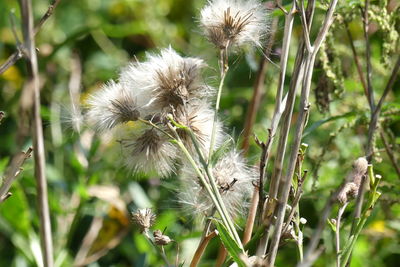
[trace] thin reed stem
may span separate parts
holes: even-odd
[[[339,267],[340,267],[341,256],[340,243],[340,229],[341,219],[344,212],[348,204],[348,202],[345,203],[345,204],[340,207],[338,213],[336,221],[335,241],[336,251],[336,266]]]
[[[32,8],[31,0],[20,0],[23,33],[24,39],[24,46],[27,52],[29,78],[28,85],[32,91],[34,96],[33,115],[33,126],[32,130],[33,134],[33,147],[35,167],[35,176],[37,184],[37,197],[39,205],[40,225],[40,232],[43,260],[43,265],[46,267],[51,267],[54,265],[53,256],[53,249],[51,225],[48,196],[47,184],[45,170],[45,155],[43,131],[43,127],[40,112],[41,107],[39,81],[38,66],[34,34],[34,30]]]
[[[320,29],[311,51],[308,51],[306,57],[306,64],[305,75],[303,80],[299,111],[293,143],[291,147],[291,153],[286,175],[283,176],[280,187],[280,195],[278,198],[275,227],[273,236],[267,259],[267,264],[270,266],[274,266],[283,226],[286,208],[285,210],[288,199],[292,179],[295,169],[297,156],[300,146],[304,128],[306,123],[310,106],[309,101],[309,97],[315,59],[319,49],[325,39],[329,29],[333,21],[333,14],[337,4],[338,0],[332,0],[329,7],[323,23]],[[306,33],[305,29],[302,30]]]
[[[219,58],[220,64],[221,73],[220,76],[220,81],[218,89],[214,116],[211,135],[209,152],[207,160],[207,162],[209,162],[211,158],[214,149],[216,138],[216,131],[218,118],[218,114],[220,106],[220,101],[225,78],[228,70],[227,54],[227,50],[225,49],[221,49],[220,52],[220,60]]]

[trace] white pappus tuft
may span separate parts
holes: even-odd
[[[255,182],[257,178],[257,173],[255,169],[248,166],[242,156],[236,151],[230,151],[217,162],[213,168],[212,171],[224,203],[228,211],[232,217],[239,217],[243,210],[248,205],[246,200],[250,197],[253,187],[253,182]],[[190,166],[184,166],[182,173],[182,187],[179,194],[179,201],[183,204],[188,206],[188,210],[197,214],[200,213],[209,216],[211,211],[214,206],[212,201],[209,195],[194,171]]]
[[[140,135],[134,136],[121,140],[122,149],[126,166],[135,172],[150,173],[156,173],[165,178],[175,171],[174,166],[175,160],[177,156],[177,148],[167,139],[163,133],[159,133],[157,129],[153,128],[147,128],[149,129],[142,130]]]
[[[126,90],[118,83],[111,80],[108,84],[104,85],[101,89],[92,95],[87,102],[89,106],[89,110],[87,114],[89,123],[93,124],[98,131],[108,130],[113,128],[118,124],[130,121],[134,121],[138,119],[140,115],[140,112],[132,92]]]
[[[199,143],[205,157],[206,155],[207,157],[210,146],[211,138],[211,133],[215,112],[207,101],[199,101],[178,108],[174,114],[174,118],[178,123],[183,125],[189,127],[194,134]],[[190,136],[186,131],[181,129],[177,129],[178,134],[187,147],[194,150]],[[216,142],[215,147],[217,147],[222,143],[223,139],[223,135],[222,124],[219,122],[217,122]]]
[[[210,88],[202,81],[201,74],[201,70],[206,66],[202,59],[187,57],[189,58],[182,57],[170,47],[161,51],[160,55],[147,55],[147,62],[133,62],[120,73],[120,81],[124,88],[137,92],[138,104],[143,107],[144,116],[156,113],[169,112],[171,107],[175,107],[186,104],[189,100],[196,99],[200,99],[209,94]]]
[[[200,24],[209,40],[211,42],[219,49],[225,49],[231,46],[241,46],[245,44],[253,44],[260,47],[262,46],[261,41],[269,30],[268,17],[268,12],[264,5],[258,0],[210,0],[207,4],[201,11],[200,20]]]

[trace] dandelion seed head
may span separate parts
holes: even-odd
[[[199,99],[209,94],[211,89],[202,81],[201,74],[201,70],[206,66],[203,60],[196,58],[182,57],[170,47],[162,50],[159,55],[149,54],[146,62],[138,62],[132,63],[120,73],[120,82],[129,90],[135,91],[138,99],[138,104],[148,111],[143,115],[165,112],[165,110],[170,111],[171,106],[175,108],[180,105],[183,105],[192,99]]]
[[[117,125],[125,122],[137,120],[140,115],[140,112],[134,97],[131,93],[123,88],[121,84],[111,81],[105,85],[98,91],[91,95],[88,101],[89,109],[87,114],[89,122],[94,125],[96,129],[100,131],[109,130],[113,128]]]
[[[161,132],[161,134],[154,128],[144,130],[139,136],[132,136],[122,139],[121,142],[126,166],[135,172],[152,173],[156,173],[165,178],[174,172],[174,167],[175,159],[177,156],[177,148],[172,144],[168,140]]]
[[[256,181],[257,174],[254,168],[250,168],[246,163],[243,157],[236,151],[230,151],[216,163],[212,170],[215,179],[226,208],[232,217],[236,217],[243,213],[244,210],[247,206],[247,201],[253,189],[253,182]],[[213,207],[213,203],[209,195],[201,183],[200,180],[190,166],[185,166],[182,171],[182,182],[183,188],[179,195],[180,202],[189,207],[190,211],[203,214],[208,215]]]
[[[219,49],[225,49],[229,46],[241,46],[245,44],[252,44],[261,48],[261,43],[268,30],[268,13],[264,5],[259,0],[210,0],[206,6],[201,10],[200,21],[201,26],[209,40],[211,42]]]

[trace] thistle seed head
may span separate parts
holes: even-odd
[[[202,81],[201,71],[206,65],[203,60],[196,58],[186,58],[182,57],[170,47],[161,51],[160,55],[147,55],[147,62],[136,62],[129,64],[120,74],[120,81],[127,89],[135,91],[141,96],[138,100],[139,104],[144,107],[143,115],[145,116],[157,113],[170,112],[171,107],[175,108],[188,102],[193,99],[199,99],[209,94],[211,89]]]
[[[200,145],[204,155],[208,155],[211,139],[211,131],[213,124],[214,117],[215,113],[213,109],[211,109],[209,103],[205,101],[196,101],[198,102],[188,104],[183,107],[177,109],[174,113],[174,118],[178,123],[183,125],[189,127],[194,134]],[[188,132],[182,129],[178,129],[177,131],[180,137],[187,147],[194,151],[193,143]],[[218,121],[216,127],[216,141],[215,146],[217,147],[221,144],[223,139],[223,135],[222,124]]]
[[[96,129],[100,131],[109,130],[122,123],[130,121],[136,121],[140,115],[140,108],[138,107],[134,97],[131,93],[123,88],[121,84],[111,81],[105,85],[98,91],[95,94],[91,95],[88,101],[89,106],[89,110],[87,114],[89,122],[94,125]]]
[[[242,0],[210,0],[206,6],[201,10],[200,23],[208,39],[219,49],[225,49],[231,46],[241,46],[244,44],[249,43],[261,47],[261,41],[268,31],[268,12],[262,3],[257,0],[250,0],[246,1]]]
[[[132,211],[132,219],[134,223],[138,226],[141,233],[147,232],[154,223],[155,223],[156,217],[152,212],[152,210],[148,208],[144,208],[146,209],[139,209],[135,212],[133,213]]]
[[[237,217],[242,214],[247,205],[247,200],[251,193],[253,188],[253,182],[256,181],[257,174],[255,169],[248,167],[243,157],[236,151],[230,151],[215,164],[212,171],[224,203],[228,211],[232,217]],[[180,193],[180,200],[184,205],[188,205],[190,211],[195,213],[208,214],[213,207],[212,201],[206,190],[201,183],[201,182],[190,166],[185,166],[182,171],[182,183],[183,187]]]
[[[172,144],[169,141],[162,133],[159,133],[157,129],[150,128],[145,130],[138,136],[134,136],[121,140],[122,147],[126,164],[129,168],[135,172],[151,173],[154,172],[164,177],[169,176],[174,170],[174,162],[177,155],[177,148]]]

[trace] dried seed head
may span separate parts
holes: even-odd
[[[212,42],[218,49],[225,49],[232,45],[236,45],[240,46],[247,43],[253,44],[257,46],[261,46],[261,41],[268,30],[268,12],[262,3],[257,0],[250,0],[246,1],[242,0],[211,0],[201,11],[200,23],[210,42]]]
[[[154,239],[154,243],[157,245],[162,246],[167,245],[173,241],[173,240],[168,237],[167,235],[163,235],[161,231],[159,230],[155,230],[153,233]]]
[[[215,112],[206,101],[196,101],[198,102],[188,104],[181,108],[178,108],[174,114],[174,118],[178,123],[186,126],[190,128],[194,134],[200,145],[204,155],[208,155],[211,139],[211,131],[213,124],[214,116]],[[194,152],[194,149],[190,135],[188,132],[182,129],[178,129],[178,133],[180,137],[188,148],[192,149]],[[217,122],[216,142],[214,147],[217,147],[221,144],[223,139],[223,134],[221,122]]]
[[[152,212],[152,210],[148,208],[144,208],[146,209],[140,209],[138,210],[134,213],[132,213],[132,219],[135,224],[139,227],[141,233],[146,232],[150,229],[151,226],[155,223],[156,217]]]
[[[150,128],[145,130],[138,136],[132,136],[121,140],[125,163],[129,168],[135,172],[151,173],[154,172],[164,177],[168,176],[174,171],[175,159],[177,156],[177,148],[161,133],[156,129]]]
[[[138,104],[144,107],[143,116],[151,115],[156,113],[169,112],[171,107],[175,108],[188,102],[189,100],[201,98],[209,94],[211,89],[202,81],[201,74],[201,70],[206,66],[202,59],[194,58],[185,58],[180,56],[171,48],[161,50],[160,55],[147,55],[147,62],[136,62],[129,64],[120,74],[120,81],[124,87],[139,93],[141,97],[138,97]]]
[[[216,163],[213,168],[212,171],[224,203],[229,213],[234,217],[240,216],[243,212],[247,205],[247,199],[251,194],[254,182],[257,176],[256,171],[252,168],[248,167],[242,156],[236,151],[229,152]],[[208,214],[213,207],[212,200],[196,175],[190,166],[185,166],[182,171],[182,189],[179,195],[181,202],[189,206],[189,211],[194,212],[197,214]]]
[[[353,198],[357,197],[361,181],[363,176],[366,174],[368,166],[368,162],[364,157],[360,157],[353,163],[353,167],[352,170],[348,175],[338,194],[337,199],[341,204],[343,204],[349,201]]]
[[[121,84],[110,81],[108,84],[103,86],[101,90],[98,91],[89,98],[88,102],[89,106],[88,117],[90,123],[95,125],[96,129],[100,131],[108,130],[114,128],[116,125],[130,121],[136,121],[140,115],[140,109],[137,105],[134,97],[132,93],[123,88]]]

